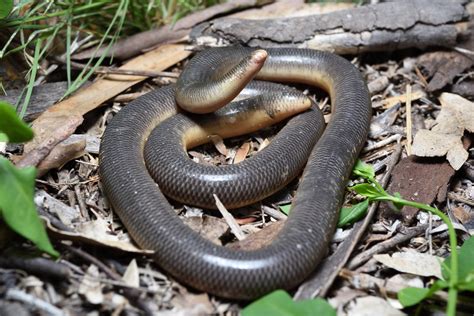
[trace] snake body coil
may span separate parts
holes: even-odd
[[[311,153],[306,166],[287,221],[275,241],[267,247],[254,251],[236,251],[215,245],[203,239],[182,223],[169,203],[149,174],[144,162],[144,148],[147,140],[155,127],[161,122],[177,113],[176,94],[181,95],[178,99],[194,100],[205,97],[202,91],[214,94],[228,86],[228,73],[248,81],[234,65],[255,53],[255,49],[231,47],[204,51],[191,60],[177,87],[169,86],[147,94],[129,104],[116,115],[105,131],[101,145],[100,158],[100,173],[104,189],[113,207],[136,242],[145,248],[154,250],[157,263],[178,279],[198,289],[224,297],[243,299],[255,298],[278,288],[290,289],[296,286],[314,270],[325,254],[335,228],[348,177],[367,136],[371,113],[370,100],[366,85],[358,70],[346,60],[330,53],[301,49],[267,49],[268,57],[255,78],[264,80],[304,83],[321,87],[329,93],[333,109],[329,124]],[[239,183],[234,183],[233,187],[225,188],[239,197]],[[203,83],[197,90],[187,89],[196,81]],[[195,194],[204,194],[201,187],[194,187]],[[282,148],[291,158],[293,148]],[[216,75],[209,74],[209,69],[215,69]],[[234,97],[228,95],[222,103]],[[272,177],[276,175],[268,174],[261,177]]]

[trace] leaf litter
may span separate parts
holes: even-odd
[[[145,251],[138,249],[129,238],[118,218],[112,213],[109,205],[98,186],[97,165],[97,153],[90,150],[87,154],[45,174],[37,183],[37,204],[45,210],[44,217],[56,243],[63,242],[86,251],[95,259],[124,278],[120,284],[114,282],[101,266],[79,257],[70,251],[64,251],[61,261],[74,271],[73,281],[66,292],[61,292],[56,285],[47,280],[31,283],[37,293],[51,304],[62,304],[68,310],[90,311],[100,309],[113,313],[122,310],[132,313],[149,309],[172,315],[199,313],[212,313],[231,314],[242,309],[242,303],[223,300],[187,289],[162,272]],[[363,315],[367,306],[380,308],[381,313],[403,315],[393,300],[397,290],[407,286],[426,287],[440,273],[423,265],[425,259],[445,258],[448,254],[445,234],[431,230],[439,224],[438,218],[422,219],[413,214],[410,221],[401,224],[398,217],[384,216],[379,212],[368,225],[367,233],[356,246],[353,255],[367,251],[387,241],[395,240],[390,248],[382,248],[382,253],[350,270],[340,271],[337,281],[326,294],[338,309],[340,315]],[[467,132],[456,130],[456,140],[450,138],[450,144],[458,144],[463,136],[472,132],[469,113],[464,111],[473,103],[454,94],[443,93],[438,101],[427,89],[413,61],[408,57],[395,57],[373,63],[369,59],[359,64],[371,89],[375,117],[372,123],[370,136],[362,159],[374,163],[378,178],[382,177],[398,147],[406,145],[406,84],[413,86],[411,98],[413,121],[420,120],[428,129],[438,131],[445,108],[450,108]],[[465,213],[472,214],[472,207],[464,202],[451,198],[450,193],[472,200],[474,183],[459,172],[453,177],[454,169],[429,157],[410,168],[406,164],[409,160],[404,152],[402,160],[392,172],[394,179],[387,190],[401,192],[402,196],[435,204],[458,217],[466,218]],[[285,216],[271,216],[265,209],[280,212],[278,204],[287,202],[294,192],[294,185],[290,185],[286,193],[274,200],[247,207],[232,214],[246,235],[245,239],[237,242],[223,219],[214,213],[176,204],[176,211],[188,225],[213,242],[232,248],[249,250],[264,246],[275,236],[284,223]],[[212,145],[204,145],[189,152],[198,162],[219,165],[240,162],[261,150],[269,143],[278,127],[273,127],[255,135],[217,142],[224,155]],[[124,90],[125,94],[131,95],[159,87],[164,83],[157,78]],[[402,228],[424,226],[430,220],[432,224],[428,233],[419,233],[404,242],[396,242],[397,238],[407,232]],[[93,120],[107,123],[116,111],[97,111],[92,117],[85,117],[86,124]],[[142,306],[123,292],[125,285],[135,288],[144,297]],[[132,99],[113,99],[112,95],[105,102],[109,109],[118,109]],[[335,237],[328,254],[333,254],[346,239]],[[11,277],[19,287],[25,277],[12,271]],[[351,192],[346,199],[346,207],[360,201]],[[344,237],[354,229],[350,226],[338,234]],[[413,184],[403,190],[393,184]],[[466,166],[463,160],[455,160],[457,166]],[[426,201],[420,191],[426,187]],[[49,299],[47,291],[57,298]],[[403,244],[403,253],[396,248]],[[472,152],[464,149],[472,159]],[[466,238],[466,233],[460,232],[461,237]],[[420,274],[431,270],[428,276]]]

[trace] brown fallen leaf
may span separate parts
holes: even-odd
[[[218,135],[208,135],[209,139],[211,140],[218,152],[227,157],[228,153],[227,147],[226,146],[224,142],[222,137]]]
[[[229,229],[228,225],[223,219],[211,216],[204,215],[202,216],[183,217],[182,219],[185,224],[196,232],[203,237],[209,240],[217,245],[222,245],[221,238]]]
[[[436,201],[441,202],[446,199],[447,191],[449,182],[455,171],[447,162],[436,159],[417,159],[413,157],[406,157],[399,162],[395,167],[393,171],[391,181],[387,190],[392,193],[399,192],[404,199],[430,204]],[[416,208],[404,206],[401,211],[403,219],[406,223],[410,223],[418,212]],[[387,205],[383,204],[381,206],[382,211],[388,211]]]
[[[427,74],[431,78],[426,88],[430,92],[442,89],[446,85],[451,84],[454,78],[466,70],[474,65],[474,59],[470,56],[454,51],[444,52],[439,51],[435,52],[431,52],[421,55],[418,59],[418,64],[424,69]],[[458,45],[457,47],[473,51],[474,47],[474,23],[470,22],[469,25],[461,25],[468,28],[468,32],[470,35],[466,40]]]
[[[86,143],[86,139],[73,139],[69,141],[67,139],[54,147],[46,158],[39,163],[37,167],[37,177],[40,177],[45,174],[51,169],[59,168],[68,162],[74,159],[81,157],[85,153]]]
[[[228,248],[236,250],[246,250],[244,251],[256,250],[268,245],[273,241],[283,226],[286,221],[282,220],[281,221],[275,222],[265,227],[259,231],[255,233],[246,236],[245,240],[240,240],[236,242],[231,243],[227,245]]]
[[[55,235],[58,239],[65,240],[70,240],[101,247],[105,247],[127,252],[148,255],[154,252],[150,250],[141,249],[134,245],[129,237],[123,234],[121,236],[115,235],[109,233],[108,224],[103,220],[96,220],[80,224],[75,232],[61,230],[53,226],[47,218],[41,217],[45,223],[48,230],[51,235]]]
[[[233,161],[234,164],[244,161],[249,152],[251,147],[250,142],[245,142],[245,143],[241,145],[237,151]]]
[[[459,170],[468,158],[468,153],[463,145],[462,138],[465,130],[472,133],[474,132],[474,103],[457,95],[449,93],[443,93],[439,99],[442,105],[441,111],[436,119],[436,125],[430,130],[420,130],[415,136],[413,144],[413,154],[420,157],[448,156],[446,158],[455,170]]]
[[[34,122],[32,126],[35,133],[35,138],[30,142],[25,145],[25,153],[21,165],[37,165],[44,157],[36,153],[49,153],[55,145],[69,137],[82,122],[84,114],[96,108],[109,99],[113,97],[137,83],[146,79],[146,77],[125,75],[110,75],[96,81],[90,85],[80,90],[75,94],[67,99],[51,107],[40,115]],[[185,50],[185,45],[166,45],[137,57],[124,64],[120,69],[129,69],[155,71],[162,71],[189,56],[190,52]],[[30,159],[31,155],[36,159]]]

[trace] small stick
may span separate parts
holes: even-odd
[[[8,289],[5,294],[5,298],[11,300],[15,300],[29,305],[43,312],[48,315],[55,316],[60,316],[67,315],[63,311],[55,306],[30,294],[24,292],[16,289]]]
[[[216,202],[216,205],[218,209],[221,213],[223,217],[226,221],[232,232],[238,240],[242,240],[246,237],[239,225],[233,217],[228,211],[217,196],[217,195],[213,194],[213,196]]]
[[[272,217],[277,220],[283,220],[287,219],[287,215],[280,211],[276,210],[273,208],[263,205],[262,207],[262,211],[266,214]]]
[[[452,192],[449,192],[448,194],[448,198],[452,199],[452,200],[466,204],[472,206],[474,206],[474,201],[463,197],[456,194]]]
[[[412,145],[411,147],[412,139],[412,118],[411,111],[412,91],[411,86],[409,83],[406,87],[406,137],[407,141],[406,146],[407,155],[411,157],[412,149]]]
[[[395,134],[380,141],[372,145],[368,146],[362,150],[362,153],[366,153],[376,149],[378,149],[384,146],[393,142],[399,142],[401,138],[401,135],[397,134]]]
[[[356,256],[348,263],[347,267],[352,270],[358,267],[373,257],[373,255],[384,252],[396,246],[409,240],[414,237],[423,233],[428,229],[429,223],[418,226],[409,228],[403,233],[402,232],[391,238],[385,241],[379,243],[373,246],[367,250],[361,253]]]
[[[95,265],[105,273],[109,277],[113,280],[118,281],[121,283],[123,282],[121,275],[114,271],[101,261],[88,253],[80,249],[64,244],[61,245],[83,259]],[[154,311],[151,301],[142,297],[142,291],[136,288],[123,287],[123,295],[135,306],[143,310],[146,315],[153,315]],[[118,286],[122,286],[121,284],[117,284]]]

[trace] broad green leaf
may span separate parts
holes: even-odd
[[[18,117],[13,107],[9,104],[0,100],[0,132],[6,134],[10,142],[17,143],[25,142],[31,140],[33,137],[33,132],[31,128]]]
[[[362,177],[369,180],[374,180],[375,178],[375,172],[372,166],[367,164],[360,160],[357,160],[355,167],[354,165],[353,173],[358,176]]]
[[[474,279],[474,238],[470,237],[469,239],[465,241],[458,251],[458,260],[459,264],[458,269],[458,279],[460,283],[471,283]],[[449,280],[451,272],[451,257],[449,256],[444,262],[442,266],[442,275],[445,280]]]
[[[409,287],[403,289],[399,292],[398,293],[397,297],[401,304],[405,307],[407,307],[415,305],[419,303],[426,298],[431,289],[427,288],[417,288]]]
[[[288,204],[284,205],[280,205],[279,207],[281,211],[287,215],[289,215],[291,207],[291,204]]]
[[[397,296],[399,301],[405,307],[413,306],[430,297],[437,291],[448,287],[448,283],[442,280],[438,280],[429,288],[416,288],[410,287],[403,289],[399,292]]]
[[[37,247],[55,257],[59,255],[53,248],[49,240],[43,225],[37,213],[33,200],[36,171],[35,167],[29,167],[21,169],[16,168],[10,161],[3,157],[0,157],[0,205],[1,215],[3,219],[10,228],[22,236],[36,244]]]
[[[7,17],[13,8],[13,0],[1,0],[0,3],[0,19]]]
[[[242,310],[241,315],[244,316],[259,316],[263,315],[282,316],[309,316],[316,315],[335,316],[336,312],[325,300],[320,299],[297,301],[293,301],[289,294],[282,290],[277,290],[252,303]]]
[[[366,199],[365,200],[350,207],[346,208],[342,208],[340,214],[338,222],[338,227],[344,227],[348,225],[350,225],[358,221],[366,215],[368,209],[369,201],[370,200]]]
[[[8,142],[8,136],[5,134],[0,132],[0,142]]]
[[[371,198],[375,198],[379,197],[384,196],[384,194],[378,191],[377,188],[370,184],[366,183],[361,183],[363,184],[358,184],[349,188],[353,190],[359,194],[366,197]]]

